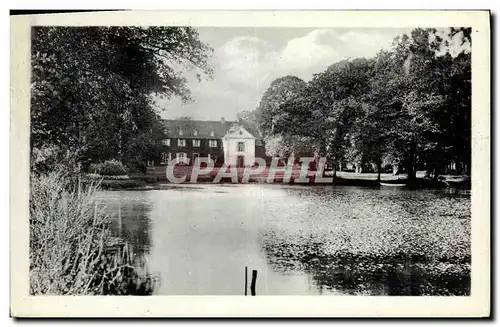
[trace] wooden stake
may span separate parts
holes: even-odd
[[[245,296],[247,296],[248,282],[248,270],[246,265],[245,267]]]
[[[250,288],[251,290],[251,295],[253,296],[257,295],[255,294],[255,290],[257,275],[257,270],[253,270],[252,273],[252,279]]]

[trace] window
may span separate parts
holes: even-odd
[[[200,147],[200,142],[201,144],[200,140],[194,140],[192,141],[193,147]]]
[[[163,152],[162,154],[161,152],[160,164],[164,164],[163,165],[167,163],[168,162],[167,159],[167,153]]]
[[[184,139],[178,139],[178,146],[181,147],[185,147],[186,145],[186,140]]]
[[[181,128],[179,131],[179,135],[182,136],[183,135],[183,131]]]
[[[241,152],[244,151],[244,142],[238,142],[237,145],[237,151]]]
[[[197,130],[194,130],[193,133],[194,136],[197,136],[198,134]]]
[[[209,140],[209,147],[217,147],[217,140]]]
[[[210,133],[210,136],[214,137],[212,136],[214,136],[214,132],[212,130]]]
[[[186,162],[187,164],[187,154],[183,152],[179,152],[175,154],[177,155],[176,156],[178,163],[181,162]]]
[[[163,145],[168,146],[170,146],[170,139],[165,139],[162,141]]]

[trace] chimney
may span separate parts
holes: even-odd
[[[224,125],[225,123],[225,118],[223,117],[221,117],[221,124]]]

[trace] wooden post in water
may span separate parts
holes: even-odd
[[[246,265],[245,267],[245,293],[244,291],[245,296],[247,296],[248,282],[248,270]]]
[[[119,236],[121,239],[122,235],[122,225],[121,208],[121,202],[119,202],[118,211],[118,221],[119,227],[118,225],[119,231]]]
[[[250,289],[251,291],[251,295],[253,296],[257,295],[255,294],[255,290],[257,275],[257,270],[252,270],[252,277]]]

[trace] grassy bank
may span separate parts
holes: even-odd
[[[83,177],[86,184],[99,183],[102,189],[111,190],[115,190],[134,189],[141,188],[145,187],[148,183],[153,183],[157,181],[154,177],[143,174],[141,175],[137,174],[132,178],[128,175],[121,175],[111,176],[96,174],[87,174]]]
[[[97,182],[82,183],[61,173],[52,172],[47,174],[38,175],[32,174],[30,184],[30,294],[77,295],[88,295],[152,294],[152,281],[150,277],[139,273],[137,263],[125,244],[112,237],[110,230],[110,218],[97,204],[95,195],[100,186]]]
[[[109,190],[115,190],[132,189],[144,187],[147,185],[145,181],[141,180],[135,180],[131,179],[127,180],[115,180],[103,179],[101,183],[101,187],[104,189]]]
[[[463,176],[442,176],[437,180],[432,179],[420,174],[414,182],[407,187],[420,189],[421,188],[436,189],[449,187],[453,188],[470,189],[470,178]],[[355,173],[342,171],[337,173],[333,184],[340,186],[355,186],[378,187],[380,186],[377,173]],[[267,166],[263,171],[256,175],[251,175],[245,180],[244,173],[245,168],[232,168],[228,171],[232,170],[237,177],[237,183],[273,183],[282,184],[284,172],[276,172],[274,177],[268,182],[269,170]],[[310,180],[306,183],[299,181],[301,170],[298,165],[292,171],[289,180],[285,184],[314,185],[319,185],[316,182],[316,171],[309,171],[307,177]],[[380,181],[385,184],[408,184],[407,175],[403,174],[395,176],[390,173],[382,173]],[[176,166],[173,171],[174,176],[178,178],[185,177],[185,183],[190,183],[193,166]],[[213,183],[221,168],[216,167],[211,172],[200,175],[196,178],[196,183]],[[169,183],[165,173],[165,167],[155,167],[154,173],[149,177],[161,183]],[[218,183],[233,183],[232,177],[227,176],[227,172],[225,177],[218,179]],[[323,173],[325,178],[332,178],[333,171],[327,171]],[[323,185],[326,183],[318,183]]]

